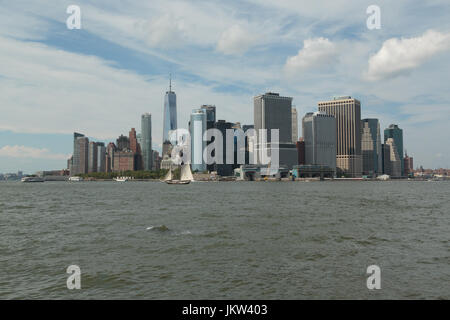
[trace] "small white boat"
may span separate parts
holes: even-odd
[[[44,182],[44,178],[40,177],[33,176],[29,176],[27,177],[23,177],[21,180],[21,182],[27,183],[36,182]]]
[[[117,177],[112,179],[115,181],[118,182],[125,182],[129,180],[129,177]]]

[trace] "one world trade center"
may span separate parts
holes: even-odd
[[[163,156],[170,152],[170,148],[171,144],[170,139],[170,131],[177,129],[177,117],[176,98],[176,94],[172,91],[171,80],[170,78],[169,87],[169,91],[166,92],[164,102],[163,139]]]

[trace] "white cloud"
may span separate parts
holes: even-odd
[[[384,42],[380,50],[369,59],[369,65],[367,74],[367,78],[372,81],[391,78],[401,75],[407,74],[424,63],[435,55],[443,51],[450,49],[450,34],[442,33],[430,29],[421,36],[413,38],[392,38]]]
[[[0,148],[0,157],[22,158],[29,159],[37,159],[60,160],[67,160],[71,155],[59,154],[55,154],[51,153],[48,149],[44,148],[41,149],[37,148],[16,145],[12,146],[8,145]]]
[[[221,35],[217,45],[217,50],[223,53],[228,54],[233,54],[240,55],[246,52],[258,42],[258,36],[255,34],[250,32],[245,28],[240,25],[233,25],[233,26],[224,31]]]
[[[290,75],[292,75],[313,68],[321,68],[319,69],[329,68],[331,64],[336,62],[338,53],[337,46],[328,39],[320,37],[321,38],[309,39],[304,40],[304,44],[303,48],[299,50],[298,54],[287,59],[285,67],[285,71]]]

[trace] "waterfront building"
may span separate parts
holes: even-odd
[[[102,142],[97,142],[97,172],[105,172],[106,170],[106,148],[104,143]]]
[[[202,105],[200,108],[205,111],[206,117],[206,124],[207,130],[211,129],[215,127],[216,119],[216,106],[212,105]],[[211,172],[211,171],[215,171],[215,164],[210,164],[208,165],[207,166],[207,170]],[[207,141],[206,144],[207,146],[213,142],[214,141]],[[213,151],[211,156],[215,156],[215,151]]]
[[[382,157],[381,146],[382,144],[380,130],[380,124],[378,119],[363,119],[361,123],[362,131],[361,137],[362,141],[361,144],[362,160],[363,166],[362,171],[363,175],[372,176],[382,174]]]
[[[344,175],[350,177],[360,177],[362,173],[361,140],[361,106],[360,101],[349,96],[336,97],[332,100],[319,102],[318,107],[319,111],[332,115],[336,118],[336,125],[337,129],[336,136],[336,163],[338,176]]]
[[[130,150],[124,150],[120,151],[116,151],[114,152],[113,161],[113,172],[134,171],[136,170],[135,163],[135,153]]]
[[[403,131],[399,126],[395,124],[391,124],[389,127],[384,130],[384,140],[385,144],[386,142],[389,138],[393,139],[395,145],[398,158],[401,160],[401,173],[405,172],[404,171],[403,156],[404,158],[403,147]]]
[[[107,147],[106,150],[107,155],[106,153],[105,163],[106,161],[105,167],[106,165],[105,171],[108,172],[113,172],[114,170],[114,156],[116,149],[116,147],[114,143],[110,142]]]
[[[335,171],[336,171],[336,118],[332,115],[321,112],[316,112],[314,113],[310,112],[303,117],[302,124],[302,131],[305,148],[305,165],[323,165],[328,167]]]
[[[160,156],[158,151],[154,150],[152,150],[153,170],[159,170],[161,168],[161,164],[162,158]]]
[[[132,128],[129,133],[130,149],[134,154],[134,170],[141,170],[142,168],[142,154],[140,145],[137,140],[137,136],[135,128]]]
[[[206,141],[203,140],[203,136],[207,128],[207,121],[205,109],[194,109],[190,116],[189,128],[191,139],[191,159],[192,171],[203,172],[207,170],[206,162],[203,158],[203,152],[206,147]]]
[[[73,158],[73,162],[71,175],[85,174],[88,173],[88,160],[89,142],[88,138],[81,135],[76,138],[75,142]]]
[[[298,116],[297,111],[295,107],[292,107],[292,142],[295,143],[298,141]]]
[[[232,176],[234,167],[233,164],[227,164],[226,161],[227,152],[226,147],[228,143],[235,143],[235,138],[233,134],[233,141],[231,142],[227,140],[228,137],[225,130],[231,130],[233,126],[233,123],[227,122],[224,120],[219,120],[214,124],[214,128],[220,131],[222,134],[223,139],[222,154],[223,155],[222,164],[216,164],[218,163],[213,164],[213,168],[212,171],[216,171],[218,175],[223,176]],[[236,144],[234,148],[234,152],[236,155]],[[235,157],[233,154],[233,158]]]
[[[388,138],[386,141],[385,145],[389,146],[389,172],[385,173],[393,177],[400,177],[402,176],[401,167],[402,160],[400,160],[398,151],[393,138]]]
[[[257,139],[257,143],[256,150],[265,150],[268,156],[271,157],[271,146],[275,150],[279,152],[279,165],[290,168],[298,163],[296,144],[292,142],[292,102],[293,98],[280,96],[278,93],[269,92],[264,94],[254,97],[254,127],[256,131]],[[279,141],[278,145],[271,145],[271,129],[279,129]],[[262,136],[260,136],[260,129],[267,129],[267,141],[262,141]],[[258,151],[258,163],[262,163],[260,157]]]
[[[169,91],[166,92],[164,100],[164,104],[163,127],[163,142],[162,140],[163,148],[163,156],[169,154],[169,148],[171,143],[170,140],[170,131],[177,129],[177,119],[176,94],[172,91],[171,78],[170,80],[169,87]]]
[[[98,162],[98,152],[97,143],[93,141],[92,140],[89,144],[88,155],[88,173],[90,173],[97,172]]]
[[[72,175],[74,175],[79,174],[80,170],[80,161],[81,161],[78,147],[77,140],[79,138],[84,137],[84,135],[80,133],[74,132],[73,139],[73,153],[70,164],[69,165],[69,169]]]
[[[152,127],[151,114],[146,113],[141,116],[141,139],[140,143],[142,150],[143,169],[148,171],[153,169],[153,161],[152,138]]]
[[[305,159],[305,142],[303,137],[301,137],[296,143],[297,150],[298,154],[298,165],[304,165],[306,160]]]
[[[404,166],[404,176],[408,176],[414,172],[413,159],[412,157],[408,156],[408,155],[405,149]]]

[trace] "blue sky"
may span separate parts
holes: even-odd
[[[127,134],[132,126],[140,131],[140,115],[145,112],[152,112],[154,148],[159,149],[161,143],[163,98],[168,85],[168,74],[173,73],[174,89],[177,93],[179,126],[186,127],[190,111],[203,104],[216,104],[219,118],[250,125],[253,121],[252,97],[268,90],[293,97],[300,119],[307,112],[317,110],[317,102],[338,95],[350,95],[362,101],[362,118],[375,117],[380,119],[382,129],[394,122],[404,129],[405,147],[415,159],[415,164],[427,167],[450,167],[450,154],[448,149],[450,110],[450,5],[448,0],[410,1],[337,0],[333,1],[263,0],[223,1],[208,0],[138,1],[23,1],[3,2],[0,11],[0,172],[49,170],[64,168],[72,150],[72,134],[75,130],[100,141],[113,141],[121,134]],[[73,3],[81,8],[82,30],[68,30],[66,26],[66,8]],[[368,6],[374,4],[381,8],[381,30],[369,30],[366,25]]]

